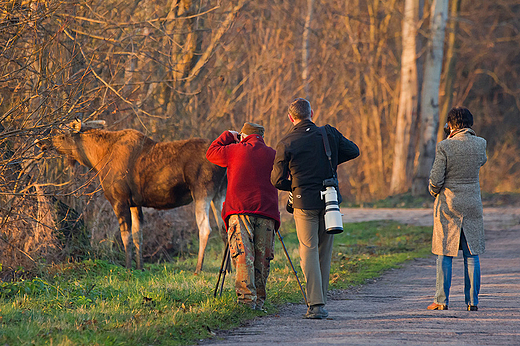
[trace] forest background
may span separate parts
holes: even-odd
[[[0,180],[0,262],[6,267],[34,264],[36,257],[53,261],[75,255],[70,239],[98,244],[110,243],[118,224],[95,176],[84,167],[70,167],[64,158],[41,153],[34,143],[73,119],[106,121],[110,130],[134,128],[159,141],[199,137],[214,139],[225,129],[239,130],[246,120],[266,126],[266,143],[274,147],[283,134],[292,127],[286,116],[288,104],[297,96],[310,99],[318,126],[330,123],[360,147],[361,157],[339,168],[342,194],[347,201],[366,202],[412,191],[416,195],[427,194],[425,179],[434,156],[434,143],[441,138],[447,111],[453,106],[466,106],[475,116],[475,132],[488,140],[488,163],[481,169],[481,186],[484,193],[520,192],[520,85],[520,4],[513,0],[488,1],[480,0],[305,0],[283,1],[148,0],[24,1],[0,0],[0,143],[1,151]],[[155,220],[145,228],[145,251],[149,258],[167,257],[187,244],[184,234],[193,234],[194,224],[190,208],[168,217],[154,218],[151,210],[145,218]],[[430,59],[439,65],[436,85],[428,71]],[[442,11],[438,24],[435,10]]]

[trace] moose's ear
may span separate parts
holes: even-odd
[[[106,124],[106,121],[102,120],[90,120],[92,121],[88,121],[83,124],[83,128],[84,130],[91,129],[100,129],[105,128]]]

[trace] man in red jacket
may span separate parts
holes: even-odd
[[[227,168],[227,177],[228,181],[226,197],[223,208],[222,216],[228,231],[230,254],[236,266],[235,288],[239,302],[247,305],[254,309],[261,310],[266,298],[266,283],[270,268],[270,262],[274,256],[274,233],[280,224],[280,215],[278,209],[278,196],[277,189],[269,182],[276,152],[263,142],[264,127],[260,125],[251,123],[245,123],[240,134],[235,131],[225,131],[211,144],[206,154],[207,159],[214,164]]]

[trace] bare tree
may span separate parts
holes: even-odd
[[[417,45],[416,41],[417,33],[419,10],[419,4],[417,0],[406,0],[404,6],[404,11],[402,31],[401,77],[399,105],[394,145],[394,153],[390,186],[390,194],[394,194],[406,192],[410,187],[413,174],[414,152],[413,134],[417,119],[418,95],[417,66]]]
[[[421,121],[419,150],[419,157],[412,184],[412,194],[417,195],[427,194],[427,187],[430,170],[434,161],[438,126],[439,122],[439,96],[440,80],[443,58],[445,30],[448,12],[448,0],[433,0],[431,4],[430,28],[430,32],[427,45],[427,52],[425,64],[423,86],[421,96]]]

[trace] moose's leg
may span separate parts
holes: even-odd
[[[220,235],[225,245],[227,245],[228,242],[227,231],[224,224],[222,218],[221,220],[221,216],[223,205],[223,203],[225,199],[225,195],[220,194],[216,194],[211,203],[211,208],[214,214],[215,219],[219,232]]]
[[[136,267],[139,271],[143,269],[142,243],[143,243],[142,228],[143,215],[141,207],[130,207],[132,222],[132,235],[133,243],[135,247],[136,251]]]
[[[225,249],[229,246],[228,239],[227,230],[223,221],[221,218],[222,209],[223,207],[223,203],[225,199],[225,194],[217,193],[213,199],[211,205],[217,225],[220,236],[223,241]],[[231,272],[231,261],[227,261],[225,270],[229,273]]]
[[[207,198],[202,198],[195,201],[195,209],[197,224],[199,231],[199,248],[198,259],[195,273],[198,274],[202,269],[205,249],[207,245],[209,237],[211,231],[209,219],[209,211],[211,199]]]
[[[114,211],[118,219],[122,241],[125,249],[126,259],[126,267],[130,269],[132,268],[132,242],[130,241],[131,233],[130,235],[131,223],[132,223],[130,209],[127,205],[118,202],[113,205]]]

